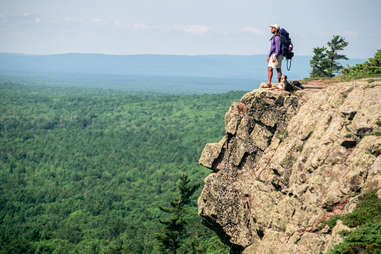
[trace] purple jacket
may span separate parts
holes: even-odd
[[[280,53],[280,36],[276,35],[278,36],[273,36],[271,39],[271,44],[270,51],[268,57],[270,57],[274,52],[275,54],[275,58],[276,56],[277,58]]]

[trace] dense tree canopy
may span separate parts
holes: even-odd
[[[159,253],[153,235],[160,230],[159,218],[164,214],[158,207],[167,205],[173,197],[179,175],[186,171],[192,181],[200,182],[210,172],[197,164],[204,143],[217,141],[224,133],[224,115],[232,101],[238,100],[244,92],[232,92],[216,95],[171,95],[139,94],[94,89],[54,88],[27,86],[9,83],[1,83],[0,91],[0,253]],[[208,253],[209,246],[222,246],[209,230],[201,225],[199,217],[191,217],[189,227],[197,229],[197,247]],[[192,204],[193,215],[196,211],[195,194]]]

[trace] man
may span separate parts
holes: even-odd
[[[267,88],[271,88],[271,84],[273,73],[273,69],[277,69],[277,73],[278,81],[279,83],[282,75],[281,68],[283,57],[280,46],[281,41],[280,40],[279,30],[279,26],[278,24],[270,25],[273,36],[271,39],[271,45],[269,54],[267,59],[268,67],[268,79],[267,83],[265,87]]]

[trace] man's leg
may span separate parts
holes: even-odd
[[[270,85],[272,80],[273,72],[273,68],[272,67],[268,67],[268,80],[267,84]]]
[[[280,82],[282,74],[281,68],[277,68],[277,72],[278,82]]]

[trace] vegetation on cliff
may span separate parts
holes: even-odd
[[[358,64],[354,66],[345,68],[342,72],[343,76],[347,79],[354,79],[368,77],[374,77],[381,76],[381,49],[378,49],[374,57],[370,58],[365,62],[361,64]]]
[[[343,224],[353,228],[358,227],[351,231],[344,231],[340,233],[345,237],[343,242],[335,246],[328,254],[335,254],[368,253],[381,253],[381,201],[376,194],[376,190],[366,194],[362,197],[355,210],[350,213],[334,217],[325,223],[331,227],[335,225],[337,220],[342,220]]]
[[[377,50],[373,58],[369,58],[366,62],[352,66],[347,66],[345,69],[340,61],[341,60],[349,60],[344,54],[338,54],[349,44],[344,38],[338,35],[334,35],[332,40],[327,43],[328,47],[317,47],[313,49],[313,56],[310,61],[311,71],[310,78],[314,79],[323,78],[331,78],[335,76],[335,74],[340,74],[340,78],[341,77],[347,80],[370,77],[376,77],[381,76],[381,49]]]
[[[311,78],[331,77],[335,76],[335,74],[339,73],[343,68],[343,67],[339,60],[349,60],[345,55],[339,54],[339,51],[342,51],[349,43],[342,37],[338,35],[334,35],[332,39],[327,43],[329,48],[323,47],[318,47],[313,49],[314,54],[310,62],[312,70],[310,74]]]

